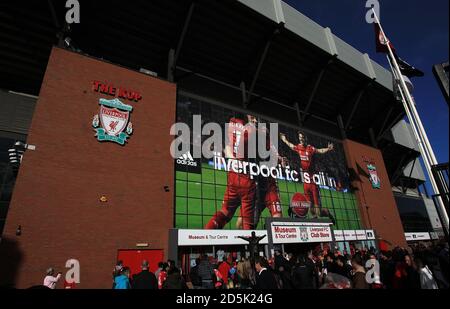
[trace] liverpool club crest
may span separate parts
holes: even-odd
[[[375,166],[371,164],[367,165],[370,177],[370,181],[374,189],[380,189],[381,187],[381,182],[379,177],[378,176],[377,171]]]
[[[98,141],[103,142],[109,141],[124,145],[129,137],[133,132],[133,128],[130,119],[130,114],[134,108],[130,105],[126,105],[116,98],[112,100],[101,99],[99,100],[100,108],[99,113],[95,115],[92,122],[92,126],[94,127]]]
[[[308,242],[309,240],[308,232],[308,228],[306,227],[302,227],[298,230],[300,230],[300,238],[302,242]]]

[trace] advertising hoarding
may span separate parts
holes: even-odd
[[[177,122],[184,123],[195,132],[195,117],[200,118],[202,127],[210,123],[218,124],[223,133],[221,149],[207,159],[199,149],[212,136],[192,133],[189,140],[191,148],[175,158],[176,193],[175,212],[175,227],[182,229],[220,229],[237,230],[264,229],[264,222],[266,217],[317,218],[330,218],[338,229],[361,229],[357,202],[349,184],[346,162],[342,144],[338,141],[277,123],[276,141],[267,138],[265,150],[275,149],[277,156],[276,164],[270,166],[263,163],[266,158],[249,158],[245,154],[239,158],[235,150],[247,142],[248,131],[260,132],[260,125],[265,123],[267,136],[275,131],[268,125],[275,122],[257,116],[179,95],[177,106]]]

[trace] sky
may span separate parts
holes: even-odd
[[[438,161],[442,163],[449,161],[449,112],[447,104],[432,72],[432,65],[449,61],[449,0],[380,0],[380,20],[386,34],[396,48],[398,55],[406,61],[425,72],[425,77],[411,79],[415,87],[413,95],[416,101],[418,111]],[[375,49],[375,39],[373,26],[368,24],[365,19],[367,10],[366,5],[366,0],[282,0],[325,28],[329,27],[333,33],[363,53],[368,53],[372,59],[387,68],[389,67],[384,54],[376,54]]]

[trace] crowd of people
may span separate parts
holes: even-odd
[[[185,274],[176,266],[174,261],[161,262],[155,273],[150,272],[147,260],[142,262],[142,272],[130,277],[130,270],[119,261],[113,272],[113,289],[279,289],[447,289],[449,285],[449,250],[448,243],[430,246],[422,244],[415,245],[406,249],[397,247],[390,251],[377,252],[374,248],[357,250],[350,254],[342,253],[338,250],[321,250],[317,252],[310,251],[305,254],[283,254],[279,251],[275,251],[275,257],[267,261],[263,256],[252,259],[243,258],[239,259],[234,255],[218,259],[204,254],[194,262]]]

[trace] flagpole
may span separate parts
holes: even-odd
[[[421,139],[418,135],[418,131],[415,123],[411,122],[410,124],[413,130],[414,136],[418,145],[419,149],[421,153],[425,153],[427,151],[426,150]],[[402,98],[402,102],[408,119],[412,119],[411,111],[408,107],[404,93],[402,89],[399,85],[395,86],[399,88],[400,94]],[[395,72],[390,59],[389,56],[386,56],[389,64],[396,80],[399,79],[397,72]],[[426,166],[430,166],[430,160],[428,154],[424,156],[422,156]]]
[[[406,100],[404,94],[400,86],[401,85],[396,84],[395,87],[398,87],[402,100],[403,105],[404,103],[406,114],[407,112],[407,117],[409,118],[412,116],[408,108],[407,110],[405,104]],[[414,123],[411,123],[414,135],[418,143],[421,154],[424,150],[423,145],[418,136],[417,135],[417,128],[416,128]],[[442,213],[442,209],[440,209],[437,206],[438,216],[442,223],[443,222],[444,222],[443,218],[445,218],[445,213]],[[388,56],[386,56],[389,64],[392,70],[393,70],[392,63],[391,62]],[[448,239],[448,233],[445,228],[445,225],[444,228],[444,233]],[[424,161],[429,159],[427,157],[423,157]],[[429,162],[424,162],[426,166],[429,165]],[[395,76],[396,76],[395,72],[393,71],[394,75]]]
[[[420,152],[422,153],[426,151],[420,138],[417,131],[416,125],[412,122],[410,124],[412,128],[414,135],[415,138],[418,144]],[[409,109],[408,108],[407,109],[405,96],[400,86],[401,85],[396,84],[395,87],[398,87],[402,100],[408,119],[411,119],[411,113]],[[396,73],[393,68],[390,58],[386,56],[387,59],[395,78],[398,79]],[[429,159],[427,156],[422,156],[425,166],[430,166]],[[443,221],[442,219],[444,214],[441,214],[441,210],[440,212],[438,208],[439,214],[439,218]],[[426,172],[429,172],[428,168]]]
[[[414,122],[411,122],[410,124],[412,128],[414,136],[418,145],[420,152],[423,153],[426,151],[423,144],[421,139],[418,135],[417,128]],[[394,85],[399,89],[402,100],[406,114],[408,119],[411,119],[412,117],[411,113],[407,105],[405,96],[402,89],[401,88],[398,84]],[[389,57],[387,55],[387,59],[396,80],[398,79],[397,74],[394,70],[392,63]],[[427,155],[422,157],[424,161],[426,161],[424,165],[429,166],[429,159]]]
[[[373,8],[371,8],[376,21],[380,27],[380,31],[384,38],[391,60],[390,62],[391,68],[393,63],[393,71],[394,75],[398,75],[402,92],[406,97],[406,100],[403,100],[403,104],[409,120],[411,124],[421,152],[425,165],[427,171],[434,191],[437,196],[437,201],[444,220],[443,224],[447,235],[449,230],[449,218],[442,200],[439,194],[440,193],[433,174],[432,171],[431,165],[437,165],[438,163],[435,156],[420,118],[415,107],[415,104],[410,93],[390,45],[390,41],[387,39],[377,15]]]

